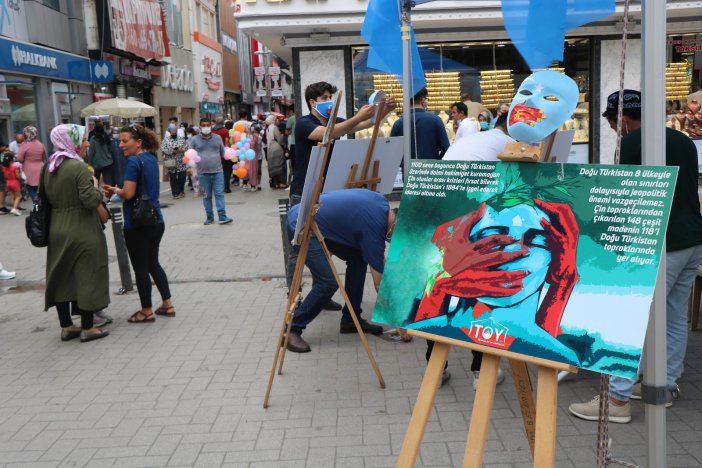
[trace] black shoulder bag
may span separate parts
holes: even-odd
[[[45,247],[48,245],[51,210],[51,206],[46,197],[44,186],[44,181],[47,169],[47,165],[45,163],[39,183],[36,203],[32,208],[29,215],[25,221],[26,234],[32,245],[36,247]]]
[[[158,213],[153,204],[148,194],[144,174],[144,165],[142,160],[139,156],[135,156],[139,159],[140,167],[141,196],[134,198],[134,205],[132,211],[132,225],[135,227],[145,227],[157,225],[159,221]]]

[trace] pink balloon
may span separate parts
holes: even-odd
[[[237,156],[236,153],[236,151],[231,148],[226,148],[224,154],[224,159],[226,160],[230,160]]]
[[[197,154],[196,150],[192,149],[188,149],[185,153],[185,157],[186,157],[189,159],[194,159],[195,156],[197,156]]]

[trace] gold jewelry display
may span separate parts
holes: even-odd
[[[692,75],[693,74],[689,73],[691,66],[690,62],[684,61],[685,62],[668,63],[666,67],[666,100],[685,100],[691,91]]]

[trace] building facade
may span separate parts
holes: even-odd
[[[292,0],[281,2],[249,0],[242,2],[237,18],[240,29],[255,35],[275,53],[293,64],[297,113],[307,113],[300,98],[308,83],[324,80],[335,84],[346,95],[339,115],[348,115],[365,103],[375,88],[402,92],[394,78],[367,66],[367,44],[360,34],[368,1],[326,0]],[[411,13],[423,66],[428,78],[430,97],[436,113],[447,112],[452,102],[467,94],[475,101],[485,101],[486,107],[492,108],[512,94],[531,71],[511,43],[503,25],[500,2],[441,1],[417,6]],[[618,89],[622,26],[623,1],[618,0],[616,14],[609,18],[569,31],[564,44],[564,60],[557,67],[574,79],[580,88],[580,101],[576,112],[566,126],[577,131],[571,155],[572,162],[611,162],[613,158],[614,135],[600,116],[607,95]],[[686,82],[678,87],[678,78],[670,78],[669,100],[679,102],[670,106],[685,107],[683,96],[700,88],[702,73],[702,1],[669,0],[667,17],[669,38],[668,75],[679,69]],[[641,4],[631,4],[629,34],[626,67],[626,87],[640,87],[641,41]]]

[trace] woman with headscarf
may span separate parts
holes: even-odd
[[[287,187],[286,183],[287,177],[287,163],[285,158],[284,141],[284,136],[277,125],[277,120],[275,115],[269,115],[265,121],[267,126],[265,131],[266,133],[267,155],[268,169],[270,180],[270,187],[283,189]]]
[[[44,145],[37,138],[38,132],[36,127],[32,126],[28,126],[23,129],[23,134],[26,140],[19,147],[17,156],[17,160],[21,165],[26,177],[26,182],[27,190],[33,202],[36,203],[37,189],[42,168],[46,159],[46,150]]]
[[[84,138],[85,127],[69,124],[56,126],[51,132],[50,137],[56,151],[49,157],[48,170],[42,173],[41,180],[46,197],[51,207],[51,216],[47,254],[45,309],[56,306],[62,331],[60,340],[67,341],[80,337],[81,343],[106,337],[109,333],[93,326],[93,312],[106,308],[109,303],[107,245],[97,210],[102,201],[102,194],[98,187],[98,181],[91,174],[80,153],[87,151],[88,143]],[[81,328],[74,325],[71,318],[72,314],[81,316]]]
[[[89,140],[90,145],[88,151],[88,157],[86,162],[93,168],[95,177],[99,182],[101,175],[104,184],[112,185],[113,181],[112,174],[113,161],[110,135],[108,135],[102,123],[96,123],[94,128],[93,135]]]

